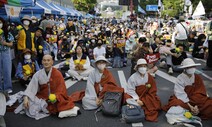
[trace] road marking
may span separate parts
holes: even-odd
[[[206,60],[195,58],[193,59],[200,61],[201,61],[205,63],[206,63]]]
[[[122,89],[123,87],[125,92],[126,90],[127,83],[126,78],[123,71],[118,71],[118,74],[121,85]]]
[[[156,74],[161,77],[173,83],[175,83],[177,79],[177,78],[166,73],[162,71],[158,70],[157,70]]]
[[[79,81],[73,81],[70,79],[66,81],[65,80],[66,87],[67,89],[74,85],[74,84],[78,82]]]
[[[212,81],[212,77],[209,76],[201,71],[196,69],[197,74],[200,74]]]
[[[70,79],[69,79],[65,81],[66,89],[67,89],[74,85],[77,81],[73,81]],[[60,65],[62,65],[67,61],[64,61],[59,63],[55,65],[53,66],[58,69]]]

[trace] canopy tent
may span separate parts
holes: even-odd
[[[23,14],[30,14],[31,12],[32,16],[34,14],[40,14],[44,13],[44,9],[37,5],[33,6],[35,7],[24,7],[22,11],[20,12]]]
[[[204,14],[205,16],[205,9],[201,1],[202,0],[200,0],[192,16],[192,18],[199,18],[203,16]]]
[[[42,8],[43,8],[45,13],[48,14],[56,14],[56,15],[60,14],[60,11],[57,10],[51,7],[49,4],[42,0],[36,0],[36,5],[37,5]]]
[[[78,16],[79,18],[80,14],[79,16],[78,14],[74,9],[66,8],[66,9],[73,14],[70,16]]]
[[[95,18],[95,16],[88,13],[83,17],[88,18]]]
[[[24,7],[35,6],[35,4],[34,0],[0,0],[0,6],[4,6],[2,5],[6,4],[14,6]]]
[[[53,4],[54,3],[50,3],[49,5],[59,10],[60,10],[61,14],[66,15],[71,15],[71,13],[67,10],[61,6]]]
[[[141,14],[146,14],[145,10],[143,8],[142,9],[140,5],[138,5],[138,12],[143,13]]]
[[[63,10],[55,7],[55,6],[48,4],[49,6],[55,10],[59,11],[60,13],[60,15],[67,15],[67,13]]]

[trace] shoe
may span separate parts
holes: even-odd
[[[82,80],[87,81],[88,79],[88,77],[83,77]]]
[[[165,67],[166,62],[165,61],[161,61],[163,62],[160,62],[159,67],[161,68]]]
[[[57,61],[58,61],[58,60],[56,56],[54,60]]]
[[[173,70],[171,66],[168,71],[168,74],[173,74]]]
[[[13,91],[12,90],[8,90],[8,94],[11,94]]]

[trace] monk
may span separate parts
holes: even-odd
[[[28,116],[33,117],[40,117],[34,119],[39,119],[44,114],[35,114],[31,115],[33,108],[37,108],[36,105],[43,107],[42,110],[45,113],[54,114],[59,113],[63,111],[69,110],[75,107],[75,105],[72,100],[68,97],[64,80],[61,73],[55,68],[51,66],[53,66],[53,60],[52,56],[48,55],[45,55],[42,60],[42,63],[44,68],[41,70],[35,73],[32,79],[24,93],[24,97],[23,108],[29,110]],[[20,107],[18,108],[17,108],[15,112],[17,113]],[[46,103],[47,105],[45,110],[45,107]]]
[[[205,87],[202,79],[199,75],[195,74],[196,66],[201,65],[199,64],[195,64],[193,60],[190,58],[186,58],[182,63],[181,69],[182,67],[184,70],[184,72],[177,77],[177,80],[174,87],[174,95],[170,97],[168,104],[163,107],[163,110],[167,111],[173,106],[180,106],[185,109],[190,110],[193,115],[197,115],[198,116],[202,119],[212,119],[212,99],[207,96]]]
[[[84,91],[73,93],[71,96],[75,102],[76,101],[82,100],[82,107],[86,110],[92,110],[97,109],[100,105],[101,107],[102,100],[104,96],[105,93],[110,91],[111,92],[124,92],[123,88],[120,88],[120,87],[116,85],[116,82],[112,74],[111,73],[106,67],[109,63],[109,61],[103,56],[98,56],[95,61],[95,70],[92,71],[89,76],[87,82],[86,90]]]
[[[129,104],[138,105],[136,106],[141,106],[144,111],[145,117],[146,120],[149,121],[156,122],[158,117],[158,112],[161,108],[161,103],[159,98],[156,93],[157,93],[157,89],[156,84],[154,79],[151,75],[147,73],[147,63],[145,59],[139,59],[137,62],[137,64],[134,69],[137,71],[132,75],[130,77],[128,80],[128,83],[125,96],[126,98],[126,102]]]

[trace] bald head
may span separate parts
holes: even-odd
[[[49,71],[53,65],[53,57],[50,55],[44,55],[42,61],[43,66],[46,71]]]

